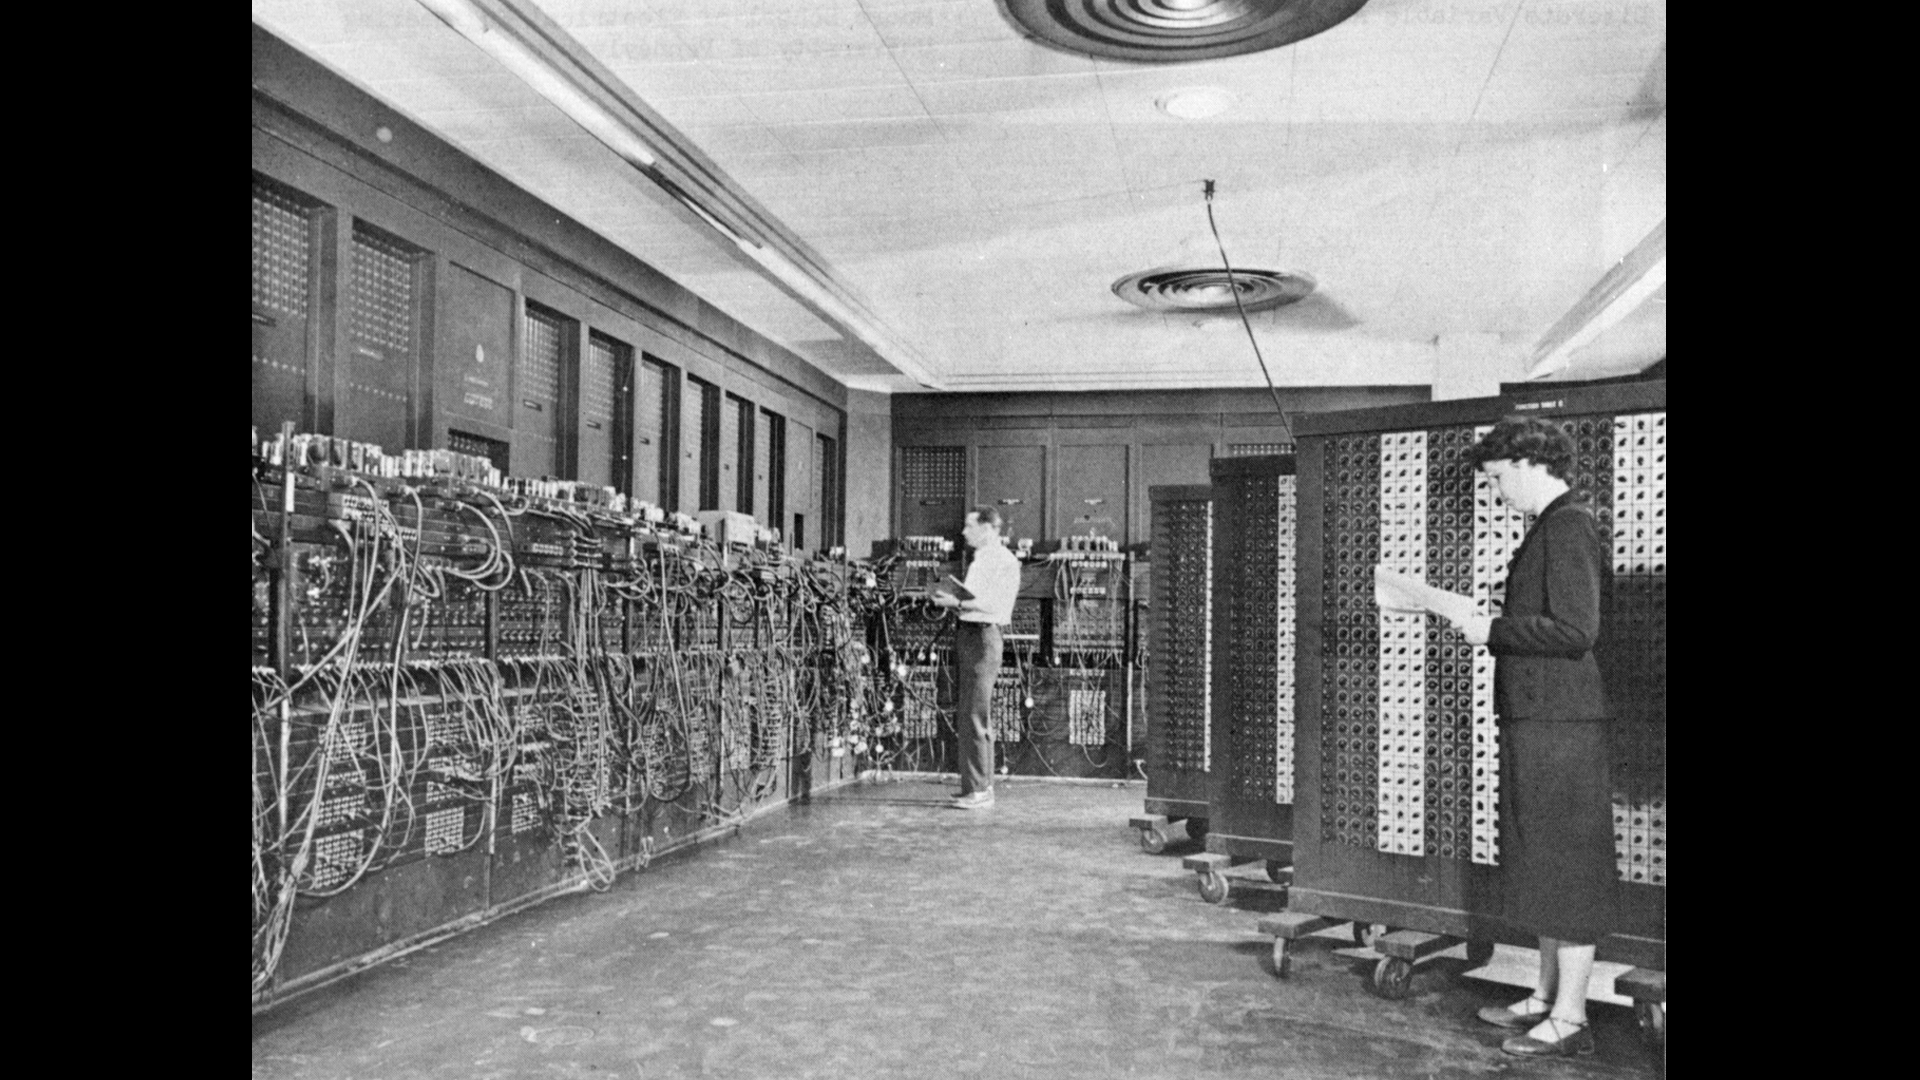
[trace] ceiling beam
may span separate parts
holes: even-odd
[[[1566,369],[1576,351],[1625,318],[1666,283],[1667,223],[1664,216],[1654,229],[1604,275],[1598,283],[1539,339],[1528,359],[1527,379],[1540,379]]]
[[[767,210],[732,184],[723,172],[542,11],[523,0],[417,0],[422,6],[484,51],[737,248],[764,271],[769,281],[812,313],[861,342],[907,377],[936,390],[943,385],[922,355],[871,311],[865,300],[833,274],[825,262]]]

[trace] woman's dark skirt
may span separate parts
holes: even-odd
[[[1617,873],[1613,841],[1610,721],[1511,720],[1500,724],[1499,861],[1501,868],[1503,921],[1521,931],[1574,944],[1595,944],[1611,931],[1616,911]]]

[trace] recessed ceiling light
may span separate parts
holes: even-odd
[[[1213,117],[1232,107],[1238,100],[1238,95],[1219,87],[1190,87],[1170,91],[1156,99],[1156,107],[1168,115],[1183,119],[1195,120]]]

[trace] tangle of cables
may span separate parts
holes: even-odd
[[[456,454],[419,454],[420,471],[403,476],[342,466],[336,451],[322,462],[298,451],[255,457],[252,508],[252,988],[271,994],[303,913],[399,867],[469,854],[494,860],[485,906],[496,907],[543,889],[611,887],[616,872],[708,831],[740,826],[755,810],[800,793],[820,770],[947,772],[953,739],[952,618],[927,600],[927,587],[959,567],[923,545],[867,562],[808,557],[763,544],[717,546],[690,520],[574,484],[505,480]],[[1123,560],[1116,550],[1080,548],[1029,568],[1054,580],[1018,602],[991,711],[1001,770],[1037,775],[1102,773],[1125,728],[1120,682],[1130,635]],[[303,954],[290,978],[314,966]]]
[[[528,493],[477,475],[391,477],[276,455],[255,460],[252,536],[252,991],[271,989],[302,911],[348,892],[389,868],[468,852],[558,854],[558,882],[607,889],[620,863],[643,865],[673,837],[737,824],[810,773],[815,748],[844,747],[881,708],[865,632],[877,598],[864,571],[763,546],[717,547],[694,530],[645,509]]]

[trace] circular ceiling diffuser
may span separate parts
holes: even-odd
[[[1272,49],[1307,38],[1340,23],[1362,8],[1367,0],[999,0],[1015,23],[1042,41],[1070,51],[1113,59],[1161,63],[1202,60]]]
[[[1225,269],[1188,269],[1167,267],[1144,271],[1126,276],[1113,283],[1112,291],[1127,302],[1155,311],[1235,311],[1235,292],[1239,298],[1239,307],[1249,312],[1291,304],[1309,295],[1317,285],[1315,278],[1300,272],[1237,268],[1229,275]]]

